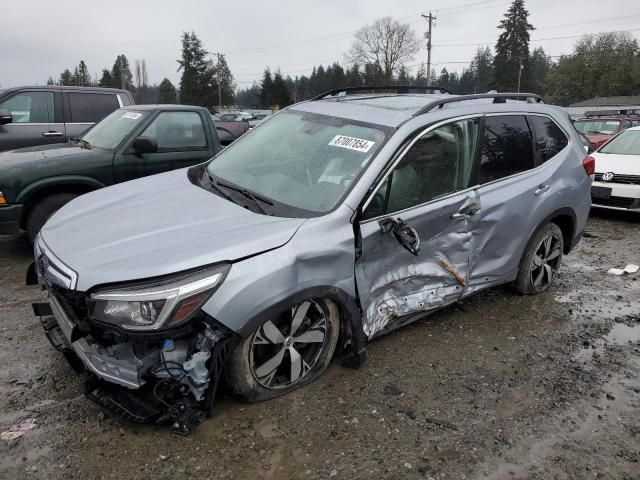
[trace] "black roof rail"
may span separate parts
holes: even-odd
[[[452,94],[449,90],[443,87],[435,86],[421,86],[399,85],[392,85],[390,86],[373,86],[351,87],[336,88],[325,92],[311,99],[311,101],[320,100],[329,96],[335,96],[344,93],[344,95],[358,93],[382,93],[386,92],[393,93],[435,93]]]
[[[466,101],[480,99],[493,99],[493,103],[506,103],[507,99],[516,100],[524,100],[530,103],[543,103],[543,99],[539,95],[530,93],[488,93],[484,94],[480,94],[458,95],[451,98],[445,98],[433,101],[416,111],[412,116],[416,116],[424,114],[436,108],[441,108],[446,104]]]

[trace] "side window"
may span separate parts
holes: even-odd
[[[368,218],[409,208],[470,187],[473,163],[478,135],[479,119],[468,119],[441,126],[424,134],[411,148],[399,162],[378,191],[365,212],[365,217]]]
[[[524,116],[519,115],[488,116],[485,120],[481,160],[479,170],[479,183],[486,183],[534,168],[532,141],[532,137]]]
[[[207,142],[205,132],[201,117],[197,112],[183,112],[178,111],[174,112],[163,112],[158,115],[141,135],[154,138],[158,141],[158,150],[165,150],[207,149]]]
[[[631,128],[632,126],[632,122],[629,120],[624,120],[623,123],[623,129]]]
[[[111,94],[70,92],[68,95],[70,107],[70,122],[75,123],[94,123],[98,122],[115,110],[119,108],[119,104],[116,95]]]
[[[543,163],[553,157],[568,145],[568,140],[563,132],[554,121],[547,117],[534,115],[530,115],[528,118],[535,133],[535,142],[536,148],[540,156],[540,162]]]
[[[6,109],[11,111],[13,119],[11,123],[52,123],[54,120],[54,92],[24,92],[16,95],[1,103],[0,104],[0,109]]]

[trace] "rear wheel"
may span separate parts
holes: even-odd
[[[32,208],[26,220],[26,229],[29,240],[33,243],[37,234],[46,222],[57,210],[70,201],[79,195],[72,193],[57,193],[44,198],[39,201]]]
[[[251,335],[242,341],[232,353],[227,371],[227,379],[234,391],[246,401],[252,402],[270,399],[287,393],[311,382],[320,376],[326,369],[330,362],[336,347],[340,328],[339,312],[336,304],[329,299],[310,299],[304,301],[263,324]]]
[[[562,260],[564,244],[562,232],[556,224],[549,223],[537,232],[530,241],[514,285],[516,291],[522,294],[535,294],[544,292],[551,286]]]

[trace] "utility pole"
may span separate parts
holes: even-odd
[[[223,107],[222,106],[222,89],[221,85],[222,81],[221,72],[221,56],[224,55],[218,52],[217,52],[212,53],[217,56],[217,74],[218,92],[219,108]]]
[[[427,40],[427,70],[426,75],[427,85],[431,85],[431,54],[432,38],[432,34],[433,20],[438,19],[430,13],[427,15],[422,14],[422,17],[426,19],[428,23],[428,29],[424,36]]]
[[[521,79],[522,71],[524,67],[523,64],[523,59],[521,54],[519,65],[518,75],[517,92],[518,93],[520,93]]]

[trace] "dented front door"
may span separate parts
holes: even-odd
[[[426,131],[412,143],[378,188],[364,208],[363,219],[359,224],[361,252],[356,264],[356,278],[358,291],[364,314],[363,327],[366,335],[370,338],[402,321],[409,315],[438,308],[456,301],[462,294],[468,282],[468,263],[473,247],[472,232],[481,207],[477,191],[471,187],[473,160],[476,153],[478,121],[472,118],[449,123]]]

